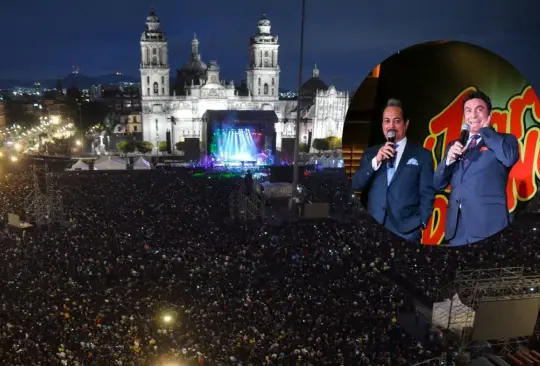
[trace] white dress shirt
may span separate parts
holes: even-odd
[[[474,135],[475,137],[477,134],[473,134],[471,135],[470,135],[466,145],[464,151],[466,151],[470,144]],[[450,162],[450,158],[448,156],[446,160],[446,165],[448,166],[454,163],[455,161]],[[476,145],[478,145],[482,139],[481,135],[478,134],[478,138],[477,137]]]
[[[398,146],[396,150],[396,153],[394,163],[394,167],[397,169],[404,151],[407,141],[407,139],[405,136],[403,139],[397,142]],[[378,170],[382,164],[382,161],[381,163],[377,163],[376,155],[372,160],[372,167],[374,171]]]

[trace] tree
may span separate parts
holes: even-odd
[[[121,141],[116,144],[117,150],[124,154],[131,153],[132,153],[135,151],[136,147],[135,143],[132,141]]]
[[[83,126],[83,130],[87,131],[97,124],[102,122],[109,113],[109,109],[106,103],[94,101],[86,102],[81,105],[82,122]]]
[[[38,116],[32,113],[25,113],[22,111],[17,111],[8,115],[8,124],[10,125],[15,123],[19,125],[24,129],[32,128],[38,126],[40,121]]]
[[[180,151],[184,151],[184,149],[185,143],[182,141],[180,141],[175,144],[176,150]]]
[[[159,151],[162,152],[166,152],[167,150],[167,142],[165,141],[161,141],[159,144]]]
[[[137,141],[136,144],[136,148],[140,153],[144,154],[148,153],[152,151],[154,147],[152,143],[147,141]]]
[[[313,140],[313,148],[319,151],[319,152],[329,150],[329,143],[328,139],[327,139],[318,138]]]
[[[334,150],[341,149],[342,147],[342,139],[335,136],[328,136],[327,139],[329,143],[329,149]]]

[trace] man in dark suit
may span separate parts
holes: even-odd
[[[428,150],[407,140],[406,134],[409,122],[405,115],[400,100],[390,99],[383,110],[382,127],[385,138],[395,134],[395,141],[371,147],[365,150],[358,169],[352,178],[352,189],[361,191],[362,200],[371,216],[378,222],[397,235],[407,240],[420,242],[422,231],[432,214],[435,195],[433,184],[433,165],[431,155]]]
[[[507,198],[506,189],[510,170],[515,165],[519,158],[519,145],[516,137],[510,134],[498,133],[491,127],[491,116],[492,106],[490,98],[481,91],[474,91],[465,96],[463,105],[464,119],[469,127],[469,137],[465,146],[458,141],[451,142],[446,151],[444,158],[437,168],[434,177],[434,185],[437,190],[441,191],[451,186],[446,219],[445,236],[451,246],[466,245],[486,238],[497,233],[510,224],[511,218],[507,206]]]

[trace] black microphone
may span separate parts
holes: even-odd
[[[470,126],[466,123],[462,125],[460,136],[458,142],[464,147],[465,147],[469,139],[470,133]],[[460,160],[461,160],[462,156],[461,156],[457,159]]]
[[[393,143],[391,144],[395,145],[396,137],[396,131],[392,130],[389,130],[387,134],[387,141]],[[394,166],[395,156],[388,160],[388,166],[391,168],[395,167]]]

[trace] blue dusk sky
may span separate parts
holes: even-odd
[[[281,86],[296,90],[298,69],[301,0],[248,1],[244,0],[167,1],[163,0],[94,0],[90,1],[56,0],[27,0],[23,1],[3,1],[0,7],[0,23],[3,29],[1,37],[4,52],[0,58],[0,78],[37,79],[60,78],[69,73],[74,65],[79,66],[82,74],[91,76],[119,71],[137,77],[140,59],[139,38],[145,26],[145,19],[152,5],[161,19],[163,29],[169,38],[170,62],[173,69],[180,67],[189,56],[191,38],[195,32],[200,42],[200,50],[204,61],[218,60],[223,78],[239,80],[245,77],[248,40],[255,32],[258,18],[264,11],[272,22],[272,32],[280,37]],[[368,1],[342,0],[307,0],[305,38],[304,79],[310,77],[313,64],[317,63],[324,81],[342,90],[352,90],[358,87],[369,70],[392,53],[419,42],[442,39],[467,41],[490,49],[511,62],[535,88],[540,88],[539,46],[540,24],[538,20],[540,5],[538,0],[493,1],[374,0]]]

